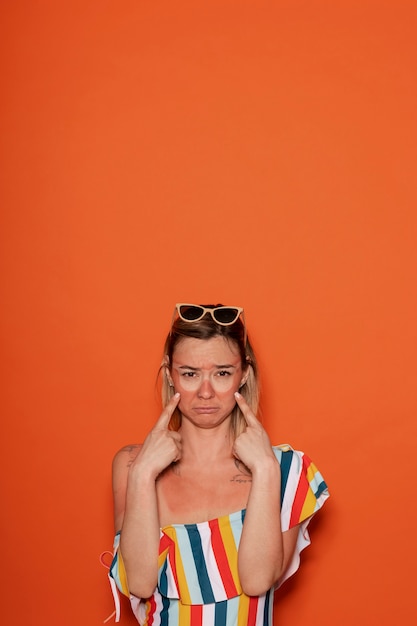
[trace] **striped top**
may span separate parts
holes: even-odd
[[[110,575],[121,592],[130,597],[132,609],[141,626],[272,626],[272,619],[274,587],[260,597],[248,597],[242,591],[238,575],[238,549],[245,517],[245,509],[210,521],[194,524],[174,524],[161,529],[158,565],[158,585],[153,595],[147,599],[141,599],[129,594],[128,586],[122,558],[118,551],[119,533],[115,537],[115,554],[110,570]],[[283,532],[299,524],[299,531],[294,555],[285,573],[278,583],[277,588],[298,569],[301,551],[310,544],[307,526],[313,514],[321,508],[329,494],[325,483],[319,471],[306,455],[287,446],[273,447],[275,455],[281,466],[281,523]]]

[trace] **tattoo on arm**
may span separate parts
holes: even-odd
[[[124,447],[123,450],[124,452],[128,453],[128,458],[127,467],[130,467],[135,459],[138,453],[139,444],[134,444],[133,445],[129,445]]]

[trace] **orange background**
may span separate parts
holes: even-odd
[[[154,382],[175,301],[242,304],[263,371],[264,421],[274,443],[288,442],[312,456],[329,483],[333,496],[313,525],[313,545],[304,553],[301,571],[279,592],[276,626],[415,625],[415,572],[416,318],[416,1],[245,1],[16,0],[1,3],[2,91],[1,103],[2,421],[2,623],[12,626],[99,625],[113,609],[106,573],[97,556],[112,545],[110,467],[113,454],[121,445],[142,440],[160,411]],[[125,604],[121,625],[135,623]]]

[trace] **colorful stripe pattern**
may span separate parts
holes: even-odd
[[[237,561],[239,544],[244,522],[245,510],[213,520],[196,524],[175,524],[161,529],[158,586],[151,598],[144,600],[131,596],[132,608],[141,626],[272,626],[273,589],[258,597],[248,597],[242,591],[238,575]],[[298,525],[300,530],[294,557],[278,586],[298,569],[300,552],[310,543],[307,527],[312,515],[321,507],[328,496],[327,487],[319,471],[307,456],[286,446],[272,448],[281,467],[281,522],[283,531]],[[116,553],[109,572],[122,593],[129,596],[123,562],[117,550],[118,542],[116,537]]]
[[[112,562],[110,566],[109,573],[110,577],[114,579],[118,588],[123,595],[129,596],[129,591],[127,583],[127,579],[123,559],[121,553],[119,552],[120,536],[120,531],[115,535],[113,547],[114,557]]]

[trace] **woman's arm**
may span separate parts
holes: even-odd
[[[160,528],[156,490],[156,479],[165,468],[181,456],[181,439],[177,432],[168,430],[168,425],[172,414],[179,400],[178,394],[167,405],[156,424],[145,440],[144,444],[138,449],[138,453],[129,467],[129,451],[125,448],[116,455],[113,464],[113,477],[114,509],[116,532],[121,529],[120,550],[126,573],[130,593],[138,597],[146,598],[152,595],[157,583]]]
[[[298,532],[298,526],[283,533],[281,527],[280,493],[281,481],[280,466],[274,454],[267,434],[242,397],[238,394],[236,398],[247,423],[246,431],[237,438],[234,445],[234,453],[252,472],[252,482],[239,549],[238,561],[239,575],[243,591],[248,595],[255,596],[263,594],[275,584],[286,570],[294,551]]]

